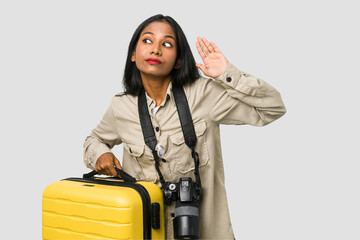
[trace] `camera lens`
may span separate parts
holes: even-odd
[[[186,206],[179,206],[175,208],[175,217],[173,222],[174,226],[174,235],[176,239],[196,239],[200,238],[200,227],[199,212],[198,207],[185,205]]]

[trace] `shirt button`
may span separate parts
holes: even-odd
[[[156,132],[159,132],[159,127],[157,127],[155,128]]]
[[[231,82],[232,80],[232,78],[231,77],[227,77],[226,80],[227,82]]]

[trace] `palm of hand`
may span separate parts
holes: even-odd
[[[205,67],[204,71],[203,71],[206,76],[210,77],[215,78],[221,75],[225,69],[227,64],[227,61],[225,57],[222,53],[218,53],[212,52],[214,53],[211,53],[203,60]]]
[[[228,62],[224,55],[223,54],[213,42],[209,42],[204,38],[202,38],[198,37],[198,40],[196,44],[197,48],[198,51],[205,65],[201,64],[196,64],[197,67],[207,76],[213,78],[215,78],[219,76],[224,72]]]

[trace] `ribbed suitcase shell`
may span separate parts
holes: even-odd
[[[96,240],[135,239],[165,239],[164,214],[163,196],[161,190],[157,185],[147,182],[128,183],[112,178],[97,178],[93,179],[71,178],[50,184],[44,191],[43,195],[42,226],[43,239],[52,240]],[[138,191],[139,185],[145,187],[151,199],[151,203],[160,203],[160,229],[153,229],[151,226],[151,204],[147,203],[144,207],[144,201],[140,194],[142,187]]]

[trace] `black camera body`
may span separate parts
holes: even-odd
[[[164,196],[164,200],[166,204],[170,205],[172,201],[176,201],[173,224],[174,224],[174,237],[177,239],[196,239],[200,238],[200,222],[199,215],[198,202],[201,197],[201,193],[198,189],[197,184],[193,182],[191,178],[188,177],[179,179],[181,180],[177,183],[171,183],[167,182],[163,188]]]
[[[163,196],[164,194],[164,203],[168,205],[171,205],[172,201],[176,201],[178,199],[178,195],[179,183],[175,183],[167,182],[162,186]]]

